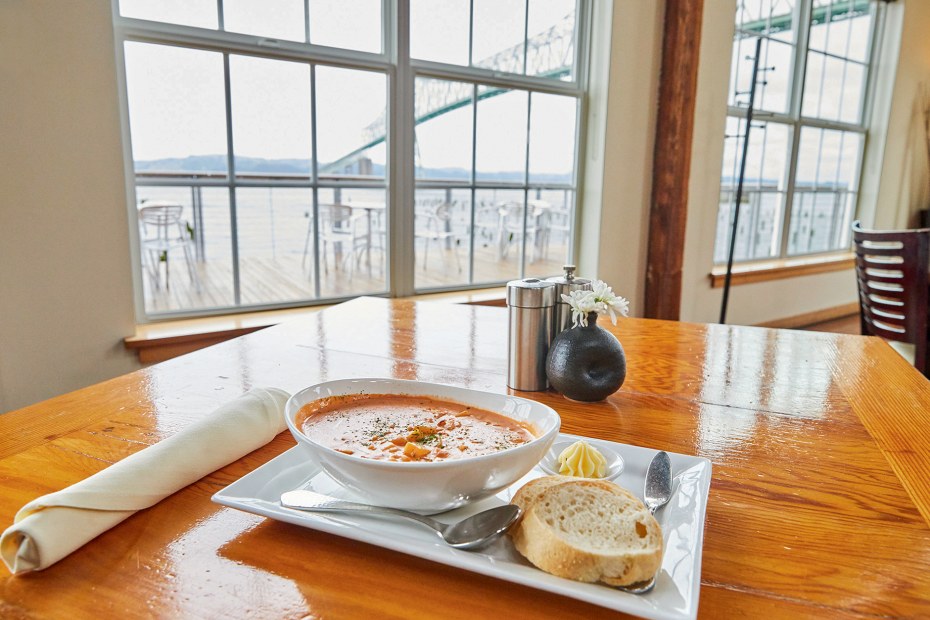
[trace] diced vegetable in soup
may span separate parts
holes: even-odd
[[[528,425],[491,411],[424,396],[388,394],[363,394],[328,397],[303,405],[298,415],[298,424],[303,433],[318,443],[348,454],[371,459],[398,461],[421,461],[428,462],[463,458],[496,452],[532,441],[536,436],[534,430]]]

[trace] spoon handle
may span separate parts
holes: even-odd
[[[282,506],[302,510],[314,512],[360,512],[372,514],[383,514],[403,517],[417,521],[435,529],[441,528],[442,524],[428,517],[413,512],[387,507],[376,506],[343,500],[306,490],[295,490],[283,493],[280,499]]]

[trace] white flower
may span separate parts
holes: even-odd
[[[617,322],[617,315],[628,316],[629,308],[629,301],[614,294],[611,288],[604,281],[597,280],[592,283],[592,290],[576,290],[567,295],[561,295],[562,299],[572,308],[573,326],[587,326],[587,315],[591,312],[595,312],[599,315],[608,315],[615,326]]]

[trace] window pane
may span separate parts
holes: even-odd
[[[779,255],[780,250],[781,228],[783,216],[784,193],[767,189],[744,188],[741,202],[734,254],[734,261],[771,258]],[[714,262],[719,263],[726,263],[728,259],[729,243],[735,211],[735,191],[731,188],[722,188],[716,230]]]
[[[790,223],[789,254],[798,254],[843,249],[848,246],[847,230],[851,224],[851,215],[855,200],[858,181],[859,161],[863,137],[859,133],[804,127],[801,134],[796,175],[795,194]]]
[[[785,192],[790,131],[787,126],[767,122],[760,129],[755,122],[750,137],[736,239],[735,260],[772,257],[779,254]],[[730,117],[727,121],[727,138],[725,142],[724,158],[714,257],[716,263],[726,262],[733,219],[735,215],[735,201],[739,175],[745,122],[741,119]]]
[[[236,188],[237,216],[237,238],[239,253],[241,304],[248,305],[276,303],[314,298],[312,229],[312,190],[308,188]]]
[[[386,291],[386,276],[388,220],[386,193],[383,189],[331,188],[318,189],[319,208],[319,228],[318,243],[321,297],[335,297]]]
[[[526,276],[546,277],[560,274],[564,264],[570,262],[571,239],[574,217],[574,194],[573,190],[531,188],[529,191],[530,203],[535,209],[536,214],[529,231],[527,247],[529,252],[526,264]]]
[[[420,179],[438,179],[466,181],[471,180],[473,113],[472,99],[474,88],[472,84],[424,78],[417,78],[415,95],[416,139],[415,155],[416,177]]]
[[[571,184],[573,180],[574,160],[576,136],[576,121],[577,99],[571,97],[537,93],[532,93],[531,99],[530,145],[529,154],[529,182]]]
[[[224,29],[228,31],[255,35],[279,39],[304,42],[306,39],[304,7],[303,0],[276,0],[272,2],[265,0],[223,0]]]
[[[796,175],[796,187],[803,189],[831,190],[836,189],[855,190],[858,184],[859,157],[862,141],[862,134],[808,127],[804,127],[801,134]]]
[[[444,287],[468,283],[471,217],[471,191],[466,189],[417,189],[415,207],[415,285],[417,289]]]
[[[476,201],[476,235],[474,269],[474,283],[502,282],[520,278],[523,241],[523,209],[525,196],[522,190],[480,189],[475,191]]]
[[[217,9],[216,0],[161,0],[157,2],[150,0],[119,0],[120,15],[124,17],[142,19],[205,28],[214,29],[218,28]]]
[[[316,67],[317,125],[317,144],[320,178],[372,177],[384,178],[386,161],[386,75],[378,73],[330,67]]]
[[[737,3],[736,20],[736,28],[738,32],[756,35],[767,35],[791,43],[794,39],[796,2],[792,0],[741,0]]]
[[[851,60],[856,60],[862,62],[866,62],[869,58],[871,47],[872,15],[870,11],[867,15],[860,12],[859,16],[850,19],[850,35],[849,44],[847,51],[844,55]]]
[[[528,35],[527,50],[527,74],[566,80],[573,79],[575,29],[576,21],[576,0],[535,0],[529,3],[527,31]]]
[[[499,71],[520,74],[524,73],[525,0],[473,0],[473,4],[472,65]]]
[[[236,176],[289,176],[309,179],[312,153],[311,128],[311,106],[310,67],[305,64],[232,55],[230,59],[230,77],[232,98],[233,140],[236,157]]]
[[[310,41],[314,44],[377,53],[382,53],[382,25],[381,0],[310,0],[309,6],[310,16]]]
[[[845,249],[849,248],[849,233],[852,221],[852,213],[856,198],[856,192],[833,192],[799,191],[795,193],[792,208],[789,234],[788,255],[796,255]]]
[[[411,57],[430,61],[461,65],[468,65],[469,25],[469,16],[470,0],[411,0],[410,7],[411,16],[410,35]]]
[[[526,159],[526,134],[528,93],[524,91],[512,91],[498,88],[481,86],[479,90],[479,97],[477,117],[476,156],[476,179],[515,182],[523,182],[525,177]]]
[[[223,63],[220,53],[144,43],[126,42],[125,49],[129,111],[133,156],[137,173],[173,172],[186,174],[211,172],[225,174],[227,169],[227,155]]]
[[[802,112],[804,116],[859,124],[865,85],[865,67],[860,64],[841,60],[811,51],[808,55],[807,75],[805,85]]]
[[[791,85],[793,46],[778,41],[763,39],[760,51],[760,72],[757,78],[754,109],[776,112],[788,112]],[[732,55],[730,89],[728,105],[748,105],[750,87],[752,83],[756,37],[737,39],[734,43]],[[772,68],[766,71],[761,71],[764,68]]]
[[[812,12],[809,45],[811,49],[827,52],[831,54],[864,62],[868,59],[869,39],[872,19],[870,3],[859,0],[824,0],[815,2]]]
[[[152,314],[231,306],[235,303],[233,286],[230,215],[227,189],[207,187],[171,187],[138,185],[136,189],[139,211],[140,252],[145,313]],[[179,215],[172,215],[173,204],[177,206]]]

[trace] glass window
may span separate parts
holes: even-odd
[[[382,53],[382,27],[381,0],[309,0],[309,21],[310,43],[320,45],[376,53]]]
[[[265,0],[223,0],[224,30],[232,32],[257,35],[265,37],[302,42],[306,40],[304,5],[303,0],[276,0],[272,3]]]
[[[529,95],[526,91],[480,86],[478,90],[478,108],[476,118],[475,175],[477,179],[522,183],[525,179],[527,156],[527,124]]]
[[[581,91],[575,48],[588,0],[410,0],[410,33],[388,29],[385,17],[395,14],[400,0],[215,0],[160,3],[120,0],[116,28],[125,66],[140,248],[136,257],[146,317],[157,317],[300,305],[364,294],[387,294],[392,273],[413,268],[398,293],[497,285],[518,277],[557,275],[572,258],[577,189],[576,158]],[[414,85],[413,112],[388,104],[398,83]],[[390,186],[391,167],[399,161],[414,170],[412,188]],[[403,143],[414,143],[411,154],[392,150],[392,136],[407,132]],[[409,44],[413,62],[398,63],[392,51]],[[413,204],[391,204],[400,195],[413,195]],[[173,24],[176,28],[154,28],[149,21]],[[391,221],[411,222],[407,227],[392,227]]]
[[[441,179],[450,181],[469,182],[472,176],[472,144],[474,112],[473,100],[474,87],[471,83],[418,77],[416,81],[415,102],[415,167],[417,179]]]
[[[149,0],[119,0],[119,6],[120,14],[124,17],[148,20],[203,28],[214,29],[218,28],[217,5],[216,0],[163,0],[156,2]]]
[[[317,101],[316,105],[319,172],[320,178],[371,177],[385,178],[386,165],[386,106],[387,90],[386,75],[378,73],[330,67],[318,67],[316,73]]]
[[[468,65],[469,61],[470,0],[411,0],[410,5],[411,20],[410,33],[410,53],[413,58],[456,65]]]
[[[573,183],[574,161],[574,146],[576,139],[576,123],[578,100],[571,97],[541,93],[531,93],[530,133],[529,138],[529,181],[543,183],[547,182],[568,185]]]
[[[264,38],[311,43],[317,45],[381,54],[383,49],[382,34],[382,0],[222,0],[222,27],[220,21],[217,0],[119,0],[120,15],[124,17],[253,35]]]
[[[729,107],[714,258],[719,263],[727,261],[733,218],[737,211],[736,196],[746,125],[746,107],[752,81],[756,39],[762,39],[759,75],[755,76],[756,87],[753,124],[750,129],[734,254],[735,260],[750,260],[836,251],[849,248],[848,230],[855,210],[861,154],[865,137],[863,118],[871,55],[872,35],[877,19],[878,6],[865,0],[740,0],[737,8],[729,97]],[[793,81],[793,76],[803,76],[803,80]]]
[[[497,72],[542,77],[565,81],[576,80],[575,49],[578,28],[576,0],[411,0],[411,56],[416,59],[481,68]]]
[[[125,46],[126,79],[134,164],[137,173],[199,172],[225,175],[227,171],[226,120],[222,53],[145,43],[127,42]],[[178,67],[185,67],[183,72],[178,72]]]
[[[232,111],[232,135],[236,161],[237,176],[260,177],[268,175],[273,167],[278,169],[275,174],[287,174],[285,170],[309,180],[312,156],[311,105],[311,71],[306,64],[237,55],[231,55],[230,60],[230,76]]]
[[[574,64],[573,60],[577,13],[575,0],[535,0],[528,3],[527,75],[531,75],[569,80],[574,79]]]
[[[525,45],[525,31],[526,3],[522,0],[473,0],[473,20],[471,65],[508,73],[524,73]]]

